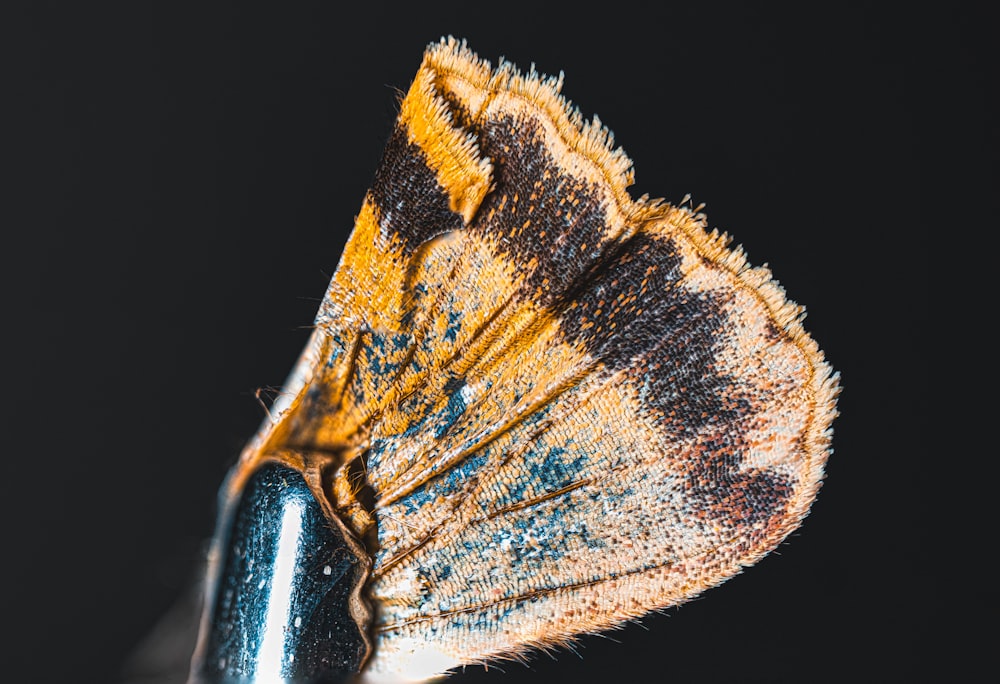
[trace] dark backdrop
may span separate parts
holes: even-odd
[[[4,616],[17,635],[4,660],[19,682],[115,682],[120,664],[188,585],[213,523],[215,493],[223,475],[263,416],[254,390],[280,385],[298,353],[391,129],[398,91],[406,91],[426,43],[453,33],[484,57],[566,74],[564,93],[589,116],[597,112],[636,163],[636,193],[705,202],[711,225],[732,233],[755,264],[769,263],[791,298],[808,306],[807,326],[841,374],[844,388],[826,485],[804,527],[762,563],[688,605],[579,642],[578,647],[456,677],[455,682],[543,682],[914,681],[954,674],[987,639],[970,635],[963,650],[949,651],[943,636],[959,629],[944,619],[945,584],[929,535],[935,524],[928,387],[935,357],[923,333],[931,317],[930,229],[960,214],[971,222],[993,186],[996,98],[983,17],[955,4],[940,10],[869,10],[867,2],[767,9],[702,3],[612,3],[543,11],[540,3],[410,3],[404,10],[373,0],[360,3],[243,3],[32,6],[5,27],[19,38],[8,62],[25,91],[8,89],[7,106],[18,114],[8,207],[16,210],[4,221],[5,333]]]

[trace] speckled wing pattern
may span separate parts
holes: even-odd
[[[802,309],[789,302],[766,268],[751,268],[724,235],[707,231],[704,216],[681,206],[630,196],[631,163],[598,120],[587,122],[560,96],[561,80],[482,61],[461,43],[449,38],[427,48],[317,319],[313,337],[292,377],[277,419],[250,450],[338,454],[328,489],[343,519],[359,537],[376,535],[368,597],[373,609],[373,653],[367,668],[374,677],[421,679],[463,664],[517,656],[684,601],[732,576],[777,546],[805,517],[823,478],[838,385],[820,350],[801,326]]]

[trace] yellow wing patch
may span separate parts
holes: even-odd
[[[764,269],[751,269],[724,236],[706,232],[704,217],[665,203],[630,198],[631,164],[598,121],[586,122],[559,94],[561,82],[503,64],[496,70],[452,39],[428,47],[317,319],[316,331],[288,385],[295,397],[243,454],[245,469],[270,458],[322,475],[334,508],[359,538],[366,538],[374,561],[368,596],[374,607],[374,651],[366,669],[376,677],[419,679],[468,663],[515,656],[684,601],[737,573],[776,547],[805,516],[824,476],[838,380],[800,324],[801,314]]]

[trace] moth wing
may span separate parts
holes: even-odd
[[[515,656],[687,600],[761,558],[799,524],[817,493],[827,455],[838,384],[813,340],[801,329],[801,309],[788,302],[766,269],[754,269],[690,210],[629,197],[631,164],[599,122],[587,123],[559,94],[560,82],[502,65],[496,70],[450,39],[428,48],[320,313],[313,345],[296,377],[302,393],[288,428],[291,442],[356,451],[365,464],[379,534],[370,593],[376,608],[376,649],[369,669],[376,675],[423,678],[465,663]]]

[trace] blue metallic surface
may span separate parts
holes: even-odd
[[[363,576],[361,565],[342,537],[338,527],[330,524],[300,473],[281,465],[267,463],[251,476],[237,504],[222,519],[220,544],[224,554],[207,595],[214,598],[200,641],[199,654],[192,668],[191,682],[230,684],[255,682],[310,683],[344,682],[359,670],[367,652],[362,632],[348,611],[350,593]]]

